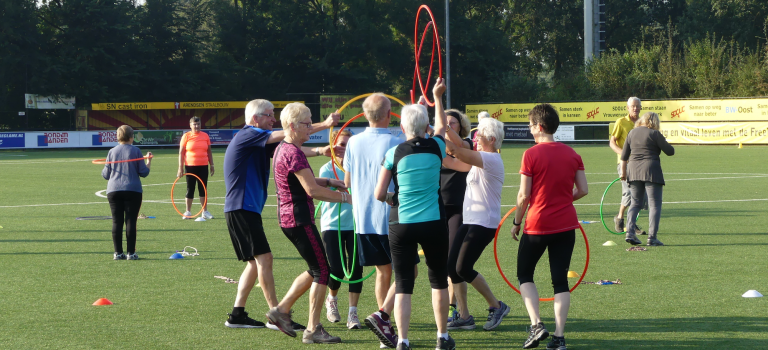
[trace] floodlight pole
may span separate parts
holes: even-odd
[[[446,51],[445,57],[446,59],[446,77],[445,81],[446,85],[446,110],[451,108],[450,67],[450,43],[449,20],[449,0],[445,0],[445,31],[446,45],[445,43]]]

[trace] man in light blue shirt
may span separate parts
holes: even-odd
[[[381,339],[385,345],[398,342],[389,322],[389,314],[394,306],[394,297],[386,298],[390,288],[392,273],[391,258],[388,235],[390,206],[375,199],[373,193],[385,154],[389,149],[405,141],[391,134],[387,127],[391,121],[391,102],[384,94],[376,93],[366,98],[363,104],[363,109],[370,126],[363,132],[351,137],[348,143],[344,157],[345,183],[351,190],[353,198],[353,213],[355,220],[355,232],[358,236],[358,255],[361,266],[375,266],[377,273],[375,285],[375,292],[379,311],[365,319],[366,325],[378,334],[384,334],[387,339]],[[394,186],[391,182],[389,191],[394,191]]]

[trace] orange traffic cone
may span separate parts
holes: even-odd
[[[91,305],[95,306],[112,305],[114,304],[109,300],[106,298],[100,298]]]

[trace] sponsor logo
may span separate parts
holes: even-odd
[[[600,113],[599,111],[599,107],[587,113],[587,119],[591,119],[589,118],[595,119],[596,115]]]
[[[682,107],[678,109],[673,111],[671,114],[671,118],[676,118],[674,117],[680,118],[680,115],[685,112],[685,106],[682,106]]]

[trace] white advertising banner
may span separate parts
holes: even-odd
[[[34,94],[25,94],[25,105],[27,109],[75,109],[75,104],[76,100],[75,97],[57,96],[45,96]]]

